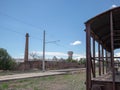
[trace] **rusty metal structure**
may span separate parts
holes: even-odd
[[[87,64],[86,71],[86,90],[120,90],[120,80],[117,79],[118,75],[117,77],[116,72],[117,71],[115,67],[115,58],[120,58],[120,57],[116,57],[114,56],[114,52],[115,50],[120,48],[120,7],[115,7],[117,8],[113,8],[94,17],[89,20],[86,22],[85,23],[86,27],[85,32],[86,30],[86,60],[87,58],[86,66]]]

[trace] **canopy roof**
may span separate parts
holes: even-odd
[[[114,49],[120,48],[120,7],[115,7],[117,8],[113,8],[105,12],[94,17],[86,22],[85,24],[89,24],[91,29],[91,36],[104,47],[107,51],[111,51],[111,25],[113,28],[113,35]],[[113,25],[109,24],[111,23],[110,18],[110,13],[112,13],[113,23],[112,21]]]

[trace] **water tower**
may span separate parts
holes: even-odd
[[[72,59],[73,55],[73,51],[68,51],[68,58],[71,59]]]

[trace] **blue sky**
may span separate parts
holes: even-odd
[[[24,55],[25,41],[25,35],[28,31],[30,38],[29,52],[36,52],[40,54],[42,54],[43,31],[45,30],[46,32],[46,42],[58,40],[60,40],[59,42],[55,43],[46,43],[46,57],[51,57],[55,56],[64,58],[68,55],[66,55],[67,51],[73,51],[74,53],[74,57],[84,57],[85,55],[85,46],[86,48],[85,41],[85,35],[84,28],[85,30],[84,22],[100,13],[105,11],[111,8],[112,5],[116,5],[119,6],[120,4],[120,0],[0,0],[0,48],[5,48],[9,52],[12,57],[23,57]]]

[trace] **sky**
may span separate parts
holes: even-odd
[[[80,58],[85,57],[86,48],[85,39],[85,27],[84,23],[91,18],[105,11],[110,9],[113,6],[120,6],[120,0],[0,0],[0,48],[4,48],[7,49],[8,53],[14,58],[22,58],[24,57],[25,45],[25,34],[29,32],[29,53],[36,53],[42,56],[43,46],[43,32],[45,29],[46,35],[45,34],[46,39],[46,43],[45,48],[46,54],[46,58],[51,58],[55,56],[59,58],[67,58],[67,53],[68,51],[72,51],[74,52],[73,56],[75,57],[73,58]],[[52,41],[56,41],[57,42],[52,42]]]

